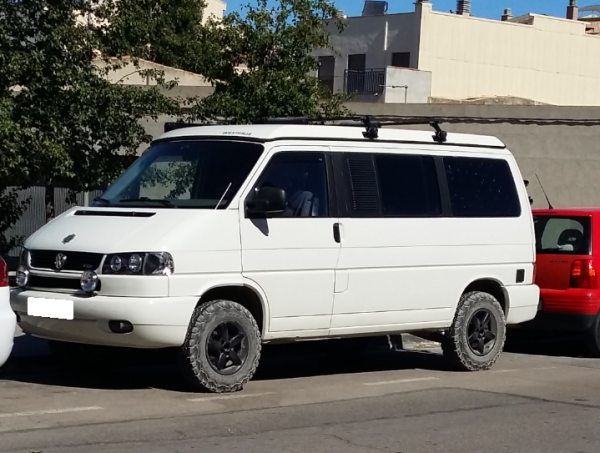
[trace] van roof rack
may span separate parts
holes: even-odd
[[[435,130],[434,141],[444,144],[447,140],[447,132],[440,127],[441,121],[434,118],[409,118],[390,116],[356,115],[358,116],[338,117],[323,119],[312,119],[308,117],[289,117],[269,118],[264,121],[256,124],[287,124],[291,125],[296,124],[300,125],[317,124],[324,124],[330,122],[341,122],[337,126],[358,127],[363,127],[366,129],[363,133],[363,137],[373,140],[378,138],[378,132],[379,128],[387,126],[404,125],[429,125]]]
[[[258,121],[252,124],[306,125],[317,124],[325,125],[325,123],[338,122],[337,126],[350,127],[364,127],[366,130],[362,133],[365,138],[373,140],[379,137],[379,129],[386,126],[407,125],[422,125],[426,124],[432,127],[436,131],[432,139],[438,143],[445,143],[447,140],[447,132],[440,127],[441,122],[434,118],[410,118],[387,116],[358,115],[358,116],[337,117],[324,119],[320,118],[298,117],[276,117]],[[164,133],[182,128],[207,126],[212,124],[200,123],[188,123],[181,121],[164,123]]]

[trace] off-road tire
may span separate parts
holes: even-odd
[[[590,327],[584,334],[584,341],[589,354],[596,358],[600,358],[600,314],[597,314],[593,324]]]
[[[230,393],[240,391],[253,377],[257,369],[261,355],[261,334],[258,324],[250,312],[244,307],[238,303],[226,300],[214,300],[197,307],[192,316],[185,341],[177,356],[180,369],[185,379],[197,390],[214,393]],[[217,372],[211,365],[207,352],[207,342],[212,332],[223,322],[235,322],[241,326],[245,334],[243,341],[247,341],[248,355],[240,370],[231,375],[224,375]]]
[[[480,292],[470,292],[464,294],[460,299],[453,322],[442,343],[443,354],[454,368],[461,371],[478,371],[489,370],[495,363],[503,350],[506,338],[506,322],[503,310],[497,299],[488,293]],[[490,351],[484,356],[478,356],[472,351],[468,341],[468,334],[469,324],[474,314],[483,308],[487,310],[495,319],[497,329],[496,342]]]

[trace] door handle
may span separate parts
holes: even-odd
[[[335,223],[333,226],[333,232],[334,240],[338,243],[342,242],[341,241],[340,230],[340,225],[339,223]]]

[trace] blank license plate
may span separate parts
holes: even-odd
[[[65,300],[30,297],[29,296],[27,310],[29,316],[42,317],[55,319],[74,320],[74,304],[72,300]]]

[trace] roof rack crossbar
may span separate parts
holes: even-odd
[[[434,118],[412,118],[389,116],[365,115],[356,115],[354,116],[336,117],[324,119],[322,118],[311,118],[303,116],[297,117],[280,117],[268,118],[254,122],[253,124],[305,125],[314,124],[323,124],[333,122],[338,122],[337,126],[354,127],[364,127],[363,137],[372,140],[378,139],[379,135],[378,131],[381,127],[388,126],[415,125],[429,125],[436,131],[432,138],[436,142],[441,144],[447,142],[447,132],[440,128],[441,121]],[[182,121],[168,122],[164,124],[164,133],[181,128],[191,127],[207,126],[211,124],[199,123],[186,123]]]

